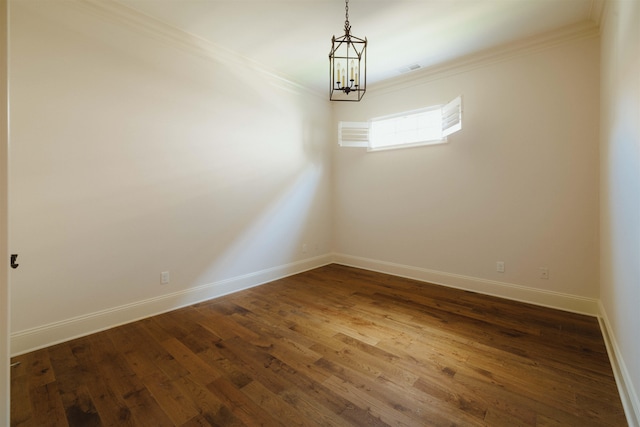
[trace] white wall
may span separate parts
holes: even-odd
[[[358,105],[336,105],[334,120],[355,121],[447,102],[460,93],[463,97],[463,130],[451,136],[448,144],[370,153],[358,148],[334,148],[335,172],[335,248],[341,262],[557,307],[596,314],[598,289],[598,179],[599,49],[596,29],[524,49],[511,49],[459,67],[446,67],[435,74],[427,72],[406,83],[375,90],[373,86]],[[549,268],[549,280],[540,279],[539,267]],[[505,261],[506,272],[496,273],[496,261]]]
[[[0,0],[0,425],[9,425],[10,419],[9,365],[10,361],[9,356],[9,312],[10,308],[9,299],[8,264],[9,255],[8,244],[8,205],[8,122],[7,107],[8,103],[7,82],[7,35],[8,31],[7,10],[8,6],[6,0]]]
[[[11,3],[11,62],[12,190],[10,205],[13,248],[20,253],[21,265],[12,282],[12,353],[18,353],[142,316],[208,298],[326,263],[330,249],[329,130],[332,126],[329,102],[255,68],[251,63],[145,19],[117,5],[102,3],[23,1]],[[170,271],[170,285],[160,285],[160,272]]]
[[[640,218],[640,1],[621,0],[607,2],[601,40],[602,61],[601,155],[600,205],[601,209],[601,297],[603,309],[627,391],[628,396],[623,395],[623,402],[634,409],[635,420],[629,420],[631,425],[640,425]]]

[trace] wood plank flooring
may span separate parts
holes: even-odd
[[[403,426],[626,426],[626,422],[597,319],[337,265],[330,265],[252,289],[98,333],[13,358],[21,365],[12,368],[11,399],[11,426],[27,426]]]

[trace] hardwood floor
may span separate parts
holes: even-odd
[[[624,426],[626,422],[597,319],[337,265],[330,265],[252,289],[105,331],[14,358],[20,365],[11,369],[11,426],[299,426]]]

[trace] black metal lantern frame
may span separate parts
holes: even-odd
[[[350,34],[351,28],[348,18],[348,0],[346,0],[346,17],[344,30],[345,34],[339,38],[332,36],[332,47],[329,55],[330,63],[330,100],[335,101],[360,101],[366,91],[366,56],[367,38],[361,39]]]

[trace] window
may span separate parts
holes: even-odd
[[[447,142],[447,136],[462,129],[461,106],[461,96],[442,106],[435,106],[372,119],[367,122],[339,122],[339,145],[345,147],[366,147],[371,151],[425,145]]]
[[[380,149],[395,148],[399,146],[412,146],[445,142],[442,131],[442,116],[440,107],[418,110],[397,115],[373,119],[370,122],[370,139],[369,148],[373,150]]]

